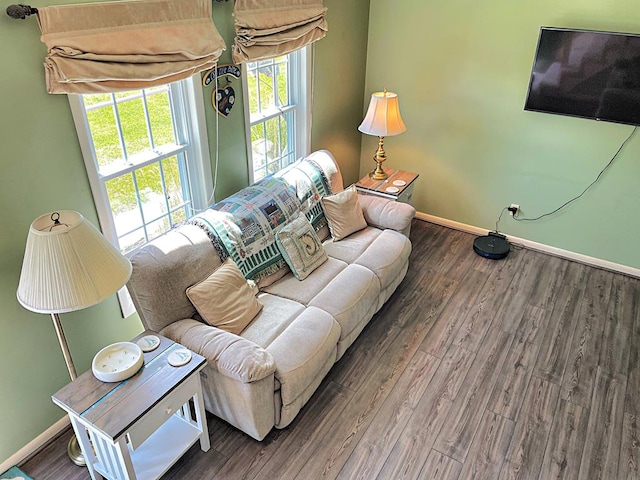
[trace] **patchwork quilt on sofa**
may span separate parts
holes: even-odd
[[[191,218],[188,222],[204,228],[223,261],[230,256],[238,266],[245,277],[257,282],[263,278],[285,267],[286,263],[275,242],[275,233],[303,212],[317,231],[327,224],[320,203],[322,197],[331,193],[329,185],[321,168],[308,160],[298,161],[277,174],[267,177],[258,182],[215,204],[202,213]]]

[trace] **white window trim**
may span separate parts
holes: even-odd
[[[204,101],[200,75],[196,73],[185,82],[186,94],[183,99],[187,103],[189,116],[190,127],[194,138],[199,139],[190,148],[187,157],[190,178],[196,178],[198,182],[194,182],[190,185],[192,200],[193,211],[202,211],[208,207],[208,201],[212,194],[213,186]],[[95,205],[103,235],[115,245],[118,245],[118,238],[104,183],[100,181],[87,118],[82,99],[82,95],[68,94],[68,98]],[[123,316],[127,317],[136,311],[128,291],[125,286],[117,292]]]
[[[313,44],[300,49],[297,60],[300,64],[294,66],[299,76],[299,82],[293,82],[291,94],[296,107],[296,125],[295,152],[298,159],[310,154],[312,117],[313,81],[313,62],[314,53]],[[251,118],[249,100],[247,65],[242,63],[242,84],[245,121],[245,134],[247,154],[248,175],[249,185],[255,182],[254,176],[253,153],[251,139]],[[269,115],[265,115],[261,121],[277,116],[289,109],[284,108]],[[304,87],[301,92],[299,85]]]

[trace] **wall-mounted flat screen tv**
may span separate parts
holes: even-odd
[[[526,103],[525,110],[544,112],[635,125],[640,125],[640,35],[542,27],[535,56]]]

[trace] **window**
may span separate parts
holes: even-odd
[[[68,95],[103,232],[124,253],[128,253],[189,218],[197,211],[206,207],[211,178],[207,138],[205,133],[202,91],[197,78],[152,88],[112,94]]]
[[[243,68],[243,82],[245,101],[245,115],[248,120],[247,135],[247,145],[249,161],[250,181],[255,182],[277,171],[301,157],[309,153],[310,135],[310,80],[311,53],[310,46],[286,55],[270,59],[246,63]]]

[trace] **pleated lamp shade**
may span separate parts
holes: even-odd
[[[78,310],[100,303],[121,288],[128,281],[132,270],[131,263],[89,222],[80,213],[73,211],[60,211],[39,216],[30,226],[17,294],[18,302],[29,310],[40,313],[63,313]],[[59,214],[59,223],[54,221]]]
[[[396,93],[383,91],[385,92],[377,92],[372,94],[367,113],[358,130],[366,134],[383,137],[397,135],[406,131],[406,127],[402,119],[400,112],[398,97]]]

